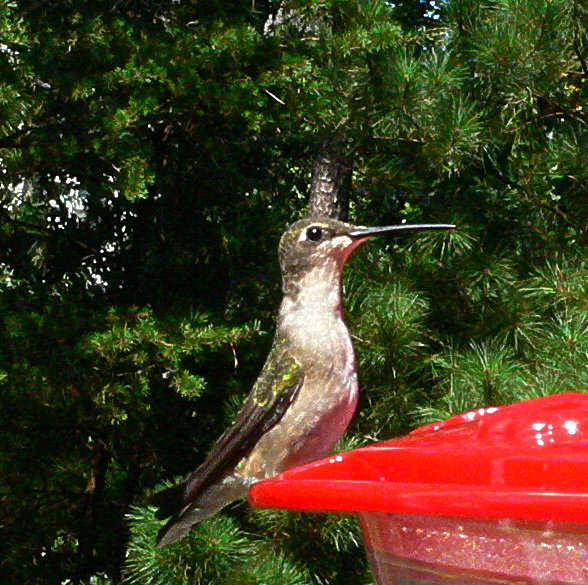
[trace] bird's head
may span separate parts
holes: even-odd
[[[280,240],[279,251],[279,258],[283,276],[285,289],[289,288],[289,283],[301,279],[315,268],[330,268],[340,274],[344,263],[353,250],[366,240],[379,235],[390,234],[396,235],[411,231],[438,230],[455,229],[453,224],[404,224],[391,226],[375,227],[358,226],[335,219],[323,217],[311,217],[294,222],[285,232]]]

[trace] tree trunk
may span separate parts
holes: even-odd
[[[79,533],[77,578],[86,578],[93,573],[94,567],[96,543],[98,538],[99,520],[101,516],[106,487],[106,477],[110,456],[107,446],[100,438],[94,443],[91,473],[86,489],[81,529]]]
[[[325,216],[343,220],[347,219],[348,213],[352,174],[352,155],[350,151],[348,141],[340,135],[332,135],[323,139],[319,147],[314,166],[308,208],[308,216]],[[264,27],[264,35],[270,37],[280,35],[282,27],[287,23],[291,26],[296,27],[302,36],[320,37],[322,29],[327,25],[319,20],[306,18],[304,13],[285,6],[286,2],[281,2],[275,12],[268,14]]]
[[[322,141],[316,159],[313,173],[311,190],[309,199],[308,216],[326,216],[337,219],[346,220],[348,215],[349,202],[352,174],[352,157],[346,140],[341,137],[328,137]]]

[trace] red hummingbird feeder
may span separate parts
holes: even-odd
[[[351,513],[358,516],[372,569],[379,585],[491,585],[502,584],[533,585],[588,585],[588,394],[568,393],[492,408],[481,409],[419,428],[406,436],[348,452],[287,471],[274,478],[256,483],[248,495],[253,506],[301,511]]]

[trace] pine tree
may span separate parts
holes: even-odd
[[[345,280],[347,319],[355,338],[362,388],[360,411],[339,448],[345,449],[405,432],[417,424],[483,406],[587,387],[588,324],[586,314],[588,13],[580,0],[452,0],[432,2],[358,0],[170,3],[156,0],[120,3],[18,0],[1,6],[0,223],[0,456],[1,468],[0,574],[5,583],[247,583],[322,584],[371,583],[353,518],[253,510],[240,504],[196,528],[187,540],[170,549],[154,550],[157,523],[146,503],[149,494],[193,468],[236,413],[266,355],[280,288],[274,249],[285,222],[307,211],[308,191],[326,177],[336,178],[326,200],[343,192],[351,220],[366,224],[452,220],[458,231],[366,245],[349,264]],[[319,164],[334,143],[336,165],[321,174]]]

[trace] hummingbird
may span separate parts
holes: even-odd
[[[283,298],[279,310],[273,343],[261,372],[233,423],[219,438],[201,465],[182,483],[155,494],[150,502],[159,508],[155,516],[162,519],[170,518],[158,534],[157,548],[166,546],[186,536],[193,525],[212,516],[234,501],[245,498],[252,483],[277,475],[287,469],[326,457],[346,430],[355,412],[358,399],[357,369],[351,337],[343,319],[341,282],[344,264],[353,250],[370,238],[386,234],[397,235],[414,231],[455,229],[452,224],[405,224],[380,227],[364,227],[325,217],[311,217],[294,222],[281,237],[278,253],[282,277]]]

